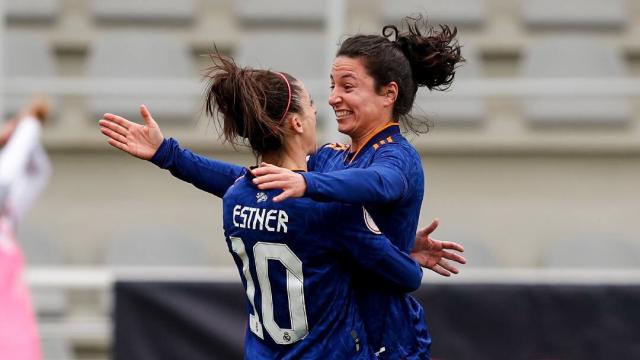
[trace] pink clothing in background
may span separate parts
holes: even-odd
[[[49,176],[50,168],[48,158],[40,142],[41,123],[36,119],[28,115],[20,121],[11,137],[0,153],[0,360],[38,360],[42,359],[36,321],[32,308],[29,292],[24,280],[24,260],[21,251],[16,242],[16,230],[22,219],[44,187]]]
[[[15,234],[9,221],[4,217],[0,217],[0,359],[15,360],[38,360],[42,358],[37,330],[28,290],[23,280],[23,273],[24,261],[20,250],[15,242]]]

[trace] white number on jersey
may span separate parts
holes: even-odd
[[[262,297],[262,318],[264,322],[264,326],[271,337],[278,344],[291,344],[303,339],[308,333],[308,328],[303,287],[304,281],[301,261],[286,244],[257,242],[253,248],[255,266]],[[286,268],[288,305],[290,317],[291,328],[281,328],[275,323],[272,291],[268,271],[268,260],[278,261]],[[249,326],[252,332],[264,340],[262,324],[255,306],[255,288],[254,281],[249,270],[249,259],[241,238],[231,237],[232,250],[238,255],[242,263],[242,272],[247,284],[246,289],[247,296],[253,309],[253,314],[249,314]]]

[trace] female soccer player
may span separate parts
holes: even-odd
[[[418,19],[405,19],[409,31],[402,33],[394,26],[384,26],[381,35],[359,35],[348,38],[342,43],[332,67],[330,104],[335,112],[339,131],[350,136],[352,143],[348,145],[330,144],[321,148],[309,162],[310,173],[298,174],[271,166],[254,169],[253,174],[260,177],[253,181],[262,189],[284,189],[275,201],[283,200],[290,196],[307,196],[317,200],[338,201],[363,205],[379,229],[402,249],[408,252],[414,247],[414,236],[424,192],[424,177],[420,157],[414,148],[400,133],[400,121],[410,129],[419,128],[410,115],[418,87],[424,86],[430,89],[446,89],[454,79],[456,65],[463,60],[455,38],[456,30],[442,25],[439,30],[428,27]],[[429,356],[430,337],[428,333],[422,307],[410,296],[377,296],[364,289],[358,293],[368,299],[360,302],[364,315],[380,313],[380,309],[388,309],[387,313],[375,318],[380,321],[371,321],[366,325],[383,331],[373,331],[370,341],[396,356],[421,359]],[[414,321],[414,328],[403,326],[393,319],[410,316]],[[451,272],[450,265],[444,260],[439,266]]]
[[[0,359],[33,360],[41,360],[41,354],[35,319],[28,290],[23,281],[24,260],[15,238],[18,224],[46,183],[50,172],[49,160],[40,143],[41,126],[48,112],[48,104],[42,100],[35,102],[15,119],[9,122],[0,136],[0,146],[4,145],[0,155]]]
[[[308,187],[305,192],[318,199],[330,199],[366,205],[368,211],[363,214],[372,230],[380,230],[404,251],[409,252],[413,245],[424,188],[421,162],[415,150],[400,133],[396,120],[407,121],[419,85],[435,89],[449,85],[453,79],[455,66],[461,59],[459,47],[455,43],[455,32],[444,26],[438,31],[428,27],[424,34],[419,21],[408,19],[409,33],[401,33],[394,27],[384,27],[383,36],[359,35],[346,40],[339,51],[332,70],[333,91],[330,102],[336,112],[340,130],[352,137],[351,147],[332,143],[324,147],[308,161],[311,172],[303,175],[269,167],[252,170],[255,175],[270,173],[260,182],[263,187],[293,183],[301,180]],[[217,196],[222,196],[240,172],[240,167],[204,158],[180,148],[174,139],[164,140],[156,124],[144,108],[145,126],[136,125],[108,114],[101,124],[112,145],[139,157],[150,160],[163,168],[170,170],[173,175]],[[368,333],[381,358],[400,358],[421,359],[429,357],[430,340],[421,306],[411,297],[380,289],[363,278],[356,282]],[[444,275],[457,271],[444,258],[464,263],[464,258],[442,249],[463,250],[456,244],[435,242],[423,236],[415,247],[426,251],[427,256],[421,263]],[[431,231],[438,225],[435,221],[426,231]],[[292,192],[285,189],[284,197]],[[301,195],[298,190],[291,195]]]

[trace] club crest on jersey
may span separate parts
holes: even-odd
[[[258,203],[262,202],[267,201],[268,197],[265,192],[260,192],[256,194],[257,203]]]
[[[364,220],[365,224],[370,231],[375,234],[381,234],[381,232],[369,213],[368,213],[364,207],[363,208],[363,212]]]

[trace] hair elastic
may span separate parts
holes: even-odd
[[[281,123],[285,118],[289,110],[291,102],[292,95],[291,92],[291,87],[289,82],[285,75],[279,72],[275,72],[283,78],[287,86],[288,92],[288,100],[286,108],[280,120]]]

